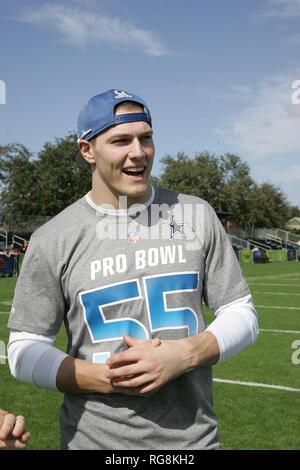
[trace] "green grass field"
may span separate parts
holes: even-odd
[[[249,450],[300,450],[300,362],[300,293],[300,263],[295,262],[268,264],[244,264],[243,269],[251,290],[259,316],[260,334],[255,344],[237,356],[214,367],[214,399],[215,409],[219,419],[219,434],[224,449]],[[11,377],[6,359],[0,359],[0,407],[15,413],[26,415],[27,426],[33,434],[27,449],[35,450],[59,449],[59,431],[58,418],[62,397],[60,393],[45,391],[19,382]],[[16,278],[0,278],[0,355],[6,355],[4,347],[7,343],[9,334],[6,325],[13,295]],[[66,339],[63,330],[57,337],[56,346],[65,350]],[[213,320],[213,314],[206,308],[205,313],[208,323]]]

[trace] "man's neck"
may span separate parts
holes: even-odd
[[[108,198],[104,196],[106,195],[96,190],[96,188],[92,188],[88,195],[91,201],[96,205],[100,207],[109,208],[112,210],[125,210],[129,209],[133,205],[145,204],[151,198],[152,194],[152,188],[150,184],[144,194],[138,197],[127,196],[125,195],[118,195],[110,194]]]

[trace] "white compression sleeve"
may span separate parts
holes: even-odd
[[[55,336],[46,336],[12,330],[10,336],[7,350],[8,352],[8,360],[11,372],[14,377],[23,382],[35,385],[41,388],[57,391],[56,380],[58,369],[63,359],[69,355],[58,349],[53,346]]]
[[[219,363],[232,357],[253,344],[257,338],[259,332],[258,327],[258,322],[257,313],[253,304],[252,298],[251,294],[218,308],[214,313],[216,317],[214,321],[205,329],[215,335],[219,344],[220,350],[220,357],[218,363]]]

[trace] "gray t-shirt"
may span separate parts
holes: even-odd
[[[157,188],[151,204],[124,212],[99,211],[83,197],[41,227],[32,235],[18,279],[8,324],[9,328],[45,335],[56,335],[64,321],[68,337],[67,353],[75,357],[102,364],[109,356],[126,348],[122,338],[124,333],[144,339],[158,337],[162,339],[180,339],[205,330],[206,324],[202,310],[202,298],[209,308],[215,309],[248,294],[249,290],[229,240],[213,209],[201,199]],[[152,396],[142,397],[119,394],[65,394],[61,412],[61,448],[66,449],[145,450],[174,449],[216,449],[220,447],[212,397],[212,367],[198,367],[167,383]]]

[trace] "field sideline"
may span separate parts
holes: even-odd
[[[219,434],[224,449],[249,450],[300,450],[300,313],[300,263],[295,262],[243,265],[244,274],[249,284],[259,316],[259,337],[254,345],[237,356],[214,367],[214,402],[219,421]],[[11,377],[6,358],[6,346],[9,334],[6,325],[13,295],[16,278],[0,278],[0,407],[18,414],[25,414],[28,426],[33,435],[28,448],[34,450],[59,449],[59,432],[58,419],[62,395],[55,392],[50,392],[20,383]],[[66,338],[63,330],[57,335],[56,346],[65,350]],[[208,324],[213,319],[213,314],[205,307],[204,309]]]

